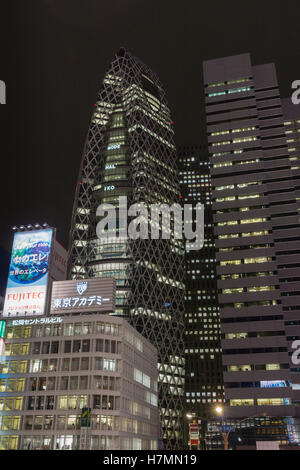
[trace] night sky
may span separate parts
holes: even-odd
[[[1,203],[0,228],[0,277],[6,276],[7,260],[4,250],[9,251],[12,243],[12,225],[47,222],[58,229],[57,238],[63,245],[67,244],[75,186],[85,139],[98,90],[104,75],[116,51],[123,46],[156,71],[166,90],[175,125],[177,144],[198,143],[203,140],[205,131],[202,89],[202,60],[250,52],[254,65],[271,62],[276,62],[282,97],[291,96],[291,82],[300,78],[299,43],[299,24],[300,2],[295,0],[281,1],[253,1],[155,0],[10,0],[5,8],[1,2],[0,21],[0,79],[7,83],[7,104],[0,107]],[[4,291],[2,282],[0,293]]]

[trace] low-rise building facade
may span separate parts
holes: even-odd
[[[96,313],[19,319],[10,319],[6,320],[5,351],[0,367],[0,450],[73,450],[80,449],[103,450],[152,450],[157,449],[159,426],[157,402],[157,350],[123,318]],[[88,421],[82,419],[84,413],[89,415]]]

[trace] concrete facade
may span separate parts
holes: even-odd
[[[101,315],[96,313],[34,319],[37,323],[30,324],[30,319],[7,320],[6,333],[6,354],[0,366],[0,450],[13,449],[82,449],[116,450],[147,449],[157,449],[159,426],[157,400],[157,350],[123,318],[113,316]],[[90,428],[81,427],[81,413],[83,408],[91,408]]]
[[[299,371],[292,362],[293,343],[300,335],[299,321],[300,305],[300,252],[299,192],[295,179],[300,171],[293,168],[285,132],[283,112],[274,63],[253,67],[249,53],[237,56],[208,61],[204,63],[204,80],[206,100],[207,129],[212,176],[214,220],[218,267],[217,267],[220,311],[222,323],[222,340],[225,392],[229,407],[228,413],[233,417],[258,416],[264,413],[268,416],[300,416]]]

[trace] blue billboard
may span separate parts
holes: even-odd
[[[8,276],[8,280],[3,313],[4,317],[43,315],[45,311],[47,292],[49,268],[53,235],[53,228],[34,231],[17,232],[14,237],[12,252]]]

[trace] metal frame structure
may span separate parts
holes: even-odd
[[[106,74],[95,106],[84,149],[76,191],[70,235],[69,278],[103,277],[109,275],[117,278],[117,314],[126,316],[131,324],[151,342],[158,350],[160,426],[164,449],[181,449],[182,443],[184,376],[183,335],[184,295],[183,272],[184,248],[181,240],[175,240],[172,228],[171,240],[129,240],[122,237],[122,228],[117,228],[119,239],[107,243],[96,237],[97,221],[96,210],[101,203],[111,203],[118,209],[118,196],[127,196],[128,204],[142,203],[149,207],[150,204],[172,204],[181,202],[178,173],[176,166],[176,150],[173,139],[174,131],[164,91],[155,73],[138,59],[122,48],[116,55]]]

